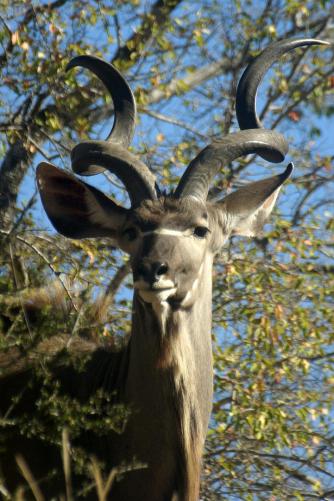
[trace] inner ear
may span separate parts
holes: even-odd
[[[99,237],[104,236],[115,237],[119,229],[123,225],[129,211],[119,206],[97,189],[89,185],[60,169],[46,162],[42,162],[38,167],[36,172],[38,188],[44,208],[51,222],[57,231],[67,237],[73,238]]]
[[[284,172],[276,176],[255,182],[245,186],[227,196],[220,202],[214,205],[221,211],[227,226],[226,232],[244,236],[257,236],[261,231],[264,224],[272,212],[282,185],[291,174],[293,169],[293,165],[289,164]]]

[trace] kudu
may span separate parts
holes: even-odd
[[[284,137],[276,132],[264,129],[257,116],[255,106],[257,89],[266,71],[280,56],[297,47],[327,43],[312,39],[288,40],[275,43],[262,52],[247,68],[238,85],[236,101],[236,113],[241,130],[211,143],[192,160],[175,190],[168,195],[161,192],[150,169],[128,150],[134,131],[136,116],[134,97],[126,81],[113,66],[93,56],[78,56],[69,63],[68,69],[78,66],[88,69],[101,79],[110,93],[114,104],[114,125],[106,141],[89,141],[78,144],[72,151],[72,168],[77,175],[93,175],[108,170],[122,181],[130,197],[131,209],[123,208],[95,188],[46,162],[42,162],[37,168],[37,181],[43,205],[50,220],[58,232],[70,238],[109,237],[113,244],[130,255],[134,284],[132,333],[128,347],[116,355],[103,348],[96,349],[84,372],[72,374],[68,368],[60,378],[70,395],[86,399],[97,387],[102,387],[131,410],[124,432],[119,435],[109,430],[87,447],[92,453],[103,459],[109,469],[138,460],[145,467],[127,471],[113,485],[109,499],[121,501],[196,501],[199,496],[201,462],[213,398],[213,371],[211,337],[212,270],[214,258],[231,234],[256,236],[272,210],[281,186],[293,171],[291,163],[282,174],[252,183],[228,195],[219,202],[210,201],[209,187],[222,165],[248,154],[257,154],[271,162],[282,162],[288,150]],[[48,460],[45,456],[36,465],[36,455],[29,441],[17,440],[11,451],[12,455],[22,452],[36,479],[45,475]],[[18,482],[13,472],[10,459],[6,456],[2,469],[6,473],[10,489]],[[18,376],[13,374],[10,379],[4,377],[2,386],[9,394]],[[49,487],[49,493],[61,492],[59,472],[56,489]]]

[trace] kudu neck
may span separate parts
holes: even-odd
[[[132,376],[141,380],[149,379],[151,388],[158,380],[157,387],[165,375],[176,384],[180,384],[180,380],[189,387],[189,397],[197,403],[200,410],[202,426],[206,429],[211,407],[213,370],[212,365],[211,324],[212,292],[212,260],[210,255],[204,263],[197,281],[197,288],[193,291],[194,301],[187,307],[174,308],[167,303],[158,306],[146,303],[140,298],[136,291],[134,295],[132,335],[130,345],[130,364]]]
[[[178,480],[174,487],[184,501],[198,500],[201,459],[212,405],[213,378],[211,336],[211,314],[212,260],[208,259],[204,264],[197,282],[197,289],[194,293],[194,302],[186,308],[173,308],[167,304],[161,304],[159,308],[143,301],[136,290],[134,295],[132,336],[129,344],[127,380],[125,390],[125,400],[129,402],[134,412],[133,430],[139,426],[144,430],[144,423],[150,423],[148,435],[142,435],[141,439],[148,450],[147,456],[151,462],[153,457],[163,455],[169,473],[173,470]]]

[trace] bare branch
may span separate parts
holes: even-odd
[[[159,31],[163,30],[169,19],[169,16],[174,9],[183,1],[181,0],[157,0],[153,5],[149,12],[143,16],[141,24],[135,33],[127,40],[125,44],[119,47],[113,57],[113,62],[119,60],[123,63],[131,64],[132,66],[134,60],[133,55],[137,53],[139,47],[148,42],[152,36],[152,28],[155,27],[155,29],[159,28]]]

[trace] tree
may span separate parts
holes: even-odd
[[[49,338],[60,332],[119,344],[128,333],[129,268],[125,257],[111,249],[107,240],[68,241],[54,234],[43,215],[35,188],[34,169],[42,158],[68,169],[68,152],[74,143],[88,137],[104,137],[112,107],[99,83],[84,72],[65,72],[66,63],[77,54],[90,53],[111,61],[126,75],[135,92],[140,113],[134,148],[161,178],[167,190],[181,174],[186,164],[209,140],[237,129],[234,110],[236,83],[249,60],[274,40],[293,36],[333,39],[333,7],[331,1],[251,0],[227,2],[217,1],[157,0],[153,2],[56,0],[49,2],[2,1],[0,122],[2,160],[0,170],[0,339],[2,370],[9,372],[14,360],[8,354],[42,357]],[[263,238],[253,241],[234,239],[217,265],[214,310],[215,332],[216,392],[203,479],[203,499],[237,500],[334,499],[333,460],[333,291],[333,210],[333,155],[330,138],[333,111],[334,65],[331,49],[297,50],[274,67],[260,91],[259,102],[264,125],[281,131],[289,138],[291,156],[296,165],[296,174],[280,197],[278,208]],[[259,177],[277,172],[277,167],[252,157],[225,166],[216,181],[214,193],[220,193]],[[61,431],[65,426],[73,437],[80,420],[73,425],[70,414],[54,420],[56,441],[61,443]],[[112,176],[103,177],[95,182],[124,202],[124,192]],[[10,419],[2,415],[0,424],[6,434]],[[62,402],[53,399],[55,416]],[[42,432],[36,422],[36,433]]]

